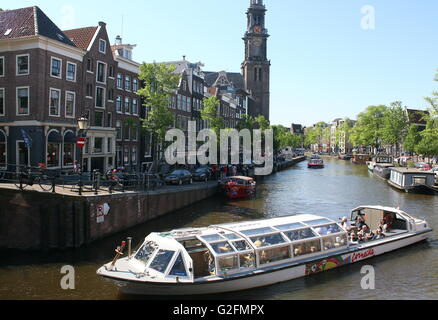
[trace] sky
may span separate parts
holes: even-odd
[[[433,81],[438,68],[438,42],[436,38],[438,31],[438,0],[264,0],[267,9],[266,26],[269,30],[268,57],[271,61],[271,123],[289,127],[293,122],[309,126],[320,121],[330,122],[337,118],[349,117],[353,119],[369,105],[389,104],[395,101],[402,101],[405,106],[415,109],[427,109],[427,104],[423,98],[437,90],[438,82]],[[244,58],[244,44],[242,38],[246,29],[246,13],[250,0],[159,0],[102,1],[68,0],[16,0],[7,6],[0,4],[4,10],[38,5],[62,30],[97,25],[100,20],[106,22],[110,40],[121,34],[125,43],[137,44],[133,59],[139,62],[168,61],[180,60],[184,54],[190,62],[201,62],[205,64],[204,71],[217,71],[240,72],[240,66]]]

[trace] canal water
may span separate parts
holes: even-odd
[[[426,218],[435,231],[428,241],[353,265],[343,267],[313,276],[253,290],[203,298],[236,300],[245,299],[271,300],[352,299],[438,299],[438,224],[438,197],[408,194],[394,190],[383,181],[369,173],[366,166],[357,166],[345,161],[326,159],[326,169],[308,170],[305,161],[290,169],[265,178],[258,182],[258,194],[255,200],[230,202],[219,196],[199,203],[190,207],[80,249],[58,253],[0,253],[0,299],[152,299],[156,297],[123,295],[110,281],[96,277],[96,269],[113,258],[115,247],[128,236],[134,237],[134,246],[138,245],[148,233],[186,227],[200,227],[215,224],[264,218],[299,213],[307,213],[321,215],[336,219],[349,215],[350,210],[361,205],[380,205],[398,207],[414,216]],[[371,265],[375,268],[376,290],[361,290],[361,268],[365,265]],[[64,291],[61,287],[61,267],[71,265],[75,270],[75,290]]]

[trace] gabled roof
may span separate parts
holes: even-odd
[[[98,28],[98,26],[93,26],[95,27],[88,27],[80,28],[76,29],[66,30],[64,32],[69,39],[79,48],[84,49],[82,50],[87,50],[94,37],[95,34]]]
[[[12,10],[0,11],[0,40],[5,39],[9,39],[20,38],[39,35],[55,40],[74,47],[75,45],[44,13],[39,7],[35,6],[31,7]]]
[[[205,80],[208,86],[212,86],[217,82],[218,78],[224,75],[224,73],[227,79],[229,83],[230,82],[235,89],[240,89],[245,90],[244,81],[243,77],[240,73],[222,72],[204,72],[205,76]]]

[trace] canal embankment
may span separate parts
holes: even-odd
[[[77,191],[69,187],[57,187],[55,192],[43,192],[35,185],[20,191],[14,184],[0,184],[0,249],[29,250],[44,250],[77,248],[148,222],[164,215],[175,213],[179,210],[218,194],[219,190],[217,180],[209,182],[183,186],[166,186],[156,191],[135,191],[117,192],[101,191],[97,194],[90,192],[79,195]],[[281,166],[277,168],[277,172],[291,167],[300,162],[304,161],[306,157],[299,157],[289,161],[283,162]]]

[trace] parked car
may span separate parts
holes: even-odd
[[[418,169],[420,169],[424,171],[428,171],[432,170],[431,166],[429,164],[425,163],[416,163],[415,166]]]
[[[194,181],[203,181],[207,182],[211,177],[211,173],[209,169],[205,167],[203,167],[195,170],[194,174],[193,172],[193,177]]]
[[[168,184],[177,184],[181,185],[185,183],[193,184],[193,177],[191,173],[187,170],[178,169],[180,170],[175,170],[169,174],[164,178],[165,183]]]

